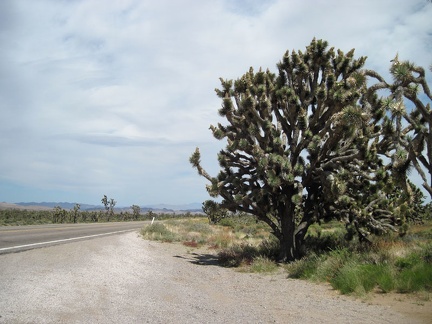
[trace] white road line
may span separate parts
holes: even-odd
[[[124,230],[106,233],[78,237],[59,240],[49,241],[30,244],[15,246],[4,248],[0,248],[0,252],[16,249],[31,247],[42,245],[57,243],[59,243],[76,240],[89,238],[93,238],[95,237],[108,235],[137,230],[135,229],[127,229],[129,230]]]

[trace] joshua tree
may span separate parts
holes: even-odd
[[[114,215],[114,208],[116,204],[116,202],[112,197],[109,202],[109,213],[108,213],[110,217],[113,217]],[[108,220],[109,222],[109,217]]]
[[[302,257],[302,249],[306,233],[312,223],[335,218],[346,220],[349,233],[357,233],[362,240],[366,240],[369,232],[381,232],[394,228],[396,221],[391,212],[399,207],[398,202],[387,198],[384,190],[391,190],[393,185],[386,168],[379,157],[377,147],[381,130],[379,122],[386,110],[377,104],[378,100],[367,89],[365,72],[362,68],[366,58],[354,59],[354,50],[344,53],[328,47],[328,42],[314,39],[304,52],[286,52],[279,64],[277,76],[268,70],[255,72],[252,68],[237,81],[221,79],[222,88],[215,90],[223,102],[219,112],[229,124],[210,127],[216,140],[226,139],[227,145],[218,155],[221,171],[216,177],[210,176],[201,165],[199,148],[194,152],[190,159],[191,164],[211,183],[206,188],[212,197],[222,196],[221,207],[254,215],[269,225],[280,243],[280,260],[290,261]]]
[[[101,201],[105,208],[107,217],[107,221],[111,220],[110,219],[114,214],[114,209],[116,202],[115,200],[111,198],[109,201],[106,195],[104,195],[104,196],[101,200]]]
[[[101,200],[102,204],[103,204],[106,211],[108,212],[109,208],[109,204],[108,199],[106,195],[105,194]]]
[[[53,223],[57,223],[59,222],[63,223],[65,221],[66,215],[66,210],[63,209],[59,206],[55,206],[53,213]]]
[[[219,222],[228,215],[228,211],[225,209],[220,207],[218,203],[212,200],[206,200],[202,205],[202,209],[203,211],[207,216],[210,224],[216,224]]]
[[[80,204],[78,204],[76,203],[73,209],[72,211],[71,209],[71,214],[73,223],[77,223],[78,215],[79,217]]]
[[[131,208],[133,212],[133,219],[136,220],[138,219],[140,215],[141,209],[140,207],[136,205],[132,205]]]

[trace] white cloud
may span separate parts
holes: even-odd
[[[260,1],[256,0],[228,1],[182,1],[90,0],[83,1],[21,0],[0,1],[0,72],[0,107],[2,115],[0,122],[0,182],[9,184],[0,188],[1,200],[15,201],[41,199],[41,192],[51,195],[44,200],[64,199],[97,204],[104,193],[114,197],[120,205],[134,204],[199,202],[207,199],[204,182],[189,165],[188,158],[196,146],[200,146],[205,164],[212,174],[217,172],[216,153],[224,144],[213,139],[207,127],[218,120],[217,110],[221,104],[212,90],[219,85],[219,77],[238,78],[251,66],[274,69],[286,50],[303,50],[314,37],[326,39],[331,45],[347,51],[355,46],[357,55],[368,55],[367,65],[385,74],[390,60],[398,52],[401,59],[409,59],[423,66],[430,66],[432,5],[422,0],[411,1],[373,0],[358,2],[336,1]]]

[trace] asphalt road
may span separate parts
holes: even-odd
[[[0,227],[0,254],[11,253],[58,244],[62,244],[79,240],[89,239],[107,235],[113,235],[130,231],[138,230],[144,226],[148,222],[140,221],[135,222],[121,222],[99,223],[62,224],[35,225],[21,226],[8,226]]]

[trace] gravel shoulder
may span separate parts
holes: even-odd
[[[349,297],[339,295],[328,286],[288,279],[284,274],[265,275],[240,273],[233,270],[217,266],[211,251],[190,249],[181,245],[160,243],[143,240],[136,232],[66,244],[12,254],[0,255],[0,323],[226,323],[359,323],[430,323],[432,318],[432,302],[426,302],[422,305],[408,302],[412,309],[405,310],[381,301],[381,305],[372,304],[380,301],[363,302]]]

